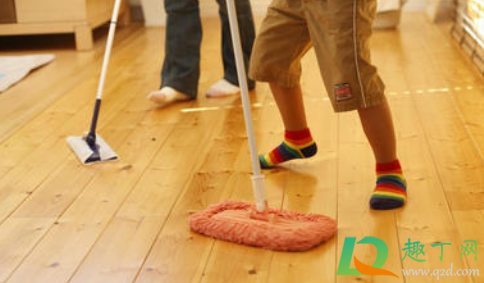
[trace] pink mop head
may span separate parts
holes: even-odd
[[[313,214],[309,215],[297,212],[291,212],[274,209],[268,209],[263,213],[257,212],[255,206],[251,204],[243,202],[231,200],[227,200],[218,204],[213,205],[204,210],[193,214],[190,218],[190,226],[193,231],[211,237],[222,240],[279,251],[305,251],[317,246],[333,237],[336,230],[336,221],[326,216]]]

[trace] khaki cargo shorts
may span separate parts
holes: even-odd
[[[376,0],[273,0],[255,42],[251,59],[249,76],[253,79],[259,81],[273,82],[283,87],[294,87],[299,85],[301,74],[301,67],[300,60],[310,48],[314,46],[323,80],[334,109],[338,112],[370,107],[378,105],[385,100],[384,91],[384,85],[378,74],[376,69],[371,63],[368,43],[372,30],[372,25],[376,12]]]

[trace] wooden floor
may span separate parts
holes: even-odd
[[[374,160],[355,113],[334,114],[325,95],[313,52],[305,58],[303,84],[310,126],[320,147],[319,155],[311,160],[295,162],[265,174],[269,205],[292,210],[325,214],[337,219],[339,229],[336,238],[307,253],[279,253],[217,241],[191,233],[187,224],[188,215],[213,203],[229,198],[251,201],[250,164],[240,98],[206,99],[202,93],[222,75],[218,18],[205,20],[199,100],[157,109],[144,96],[159,85],[159,73],[163,55],[163,30],[135,25],[121,29],[117,35],[101,114],[100,133],[122,158],[117,162],[86,167],[79,164],[65,142],[65,136],[83,134],[89,124],[107,30],[98,31],[94,52],[74,52],[70,37],[50,37],[38,44],[38,38],[0,39],[1,54],[15,54],[53,52],[57,57],[55,62],[33,73],[24,81],[0,95],[0,282],[233,282],[484,282],[484,90],[484,81],[450,37],[447,25],[430,25],[422,14],[407,14],[400,30],[376,31],[372,42],[374,62],[379,66],[385,82],[397,129],[399,152],[409,183],[409,203],[404,209],[384,212],[369,211],[368,201],[374,180]],[[384,268],[397,274],[399,278],[384,276],[335,276],[345,237],[356,237],[358,241],[366,236],[378,237],[388,243],[389,255]],[[283,132],[282,124],[267,85],[259,84],[251,98],[259,151],[269,150],[280,142]],[[481,276],[443,277],[403,276],[402,269],[449,269],[453,263],[453,270],[468,268],[480,269]],[[425,245],[422,263],[404,257],[408,239]],[[362,263],[373,264],[376,253],[372,245],[356,245],[354,254]],[[460,257],[463,240],[477,240],[478,260],[472,255]],[[439,247],[430,247],[437,242],[447,243],[442,261]]]

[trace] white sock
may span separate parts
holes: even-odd
[[[175,102],[182,101],[186,101],[191,100],[189,96],[170,87],[164,87],[160,90],[156,91],[154,91],[148,94],[147,98],[151,101],[159,105],[164,106]]]
[[[240,92],[240,88],[224,79],[221,79],[210,87],[210,89],[206,92],[206,96],[209,97],[219,97],[233,95],[237,94]]]

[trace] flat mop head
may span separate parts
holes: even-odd
[[[213,205],[202,211],[192,214],[189,221],[191,229],[196,232],[207,236],[222,240],[279,251],[291,251],[293,252],[309,250],[332,238],[336,231],[336,222],[331,218],[321,215],[312,214],[308,215],[297,212],[291,212],[269,208],[265,212],[261,213],[257,212],[255,206],[248,203],[231,200],[227,200],[218,204]]]
[[[96,145],[93,149],[87,142],[85,137],[79,137],[71,136],[66,139],[70,147],[75,154],[82,163],[87,165],[103,161],[110,161],[117,160],[118,158],[117,154],[113,151],[109,145],[103,140],[101,136],[96,135]]]

